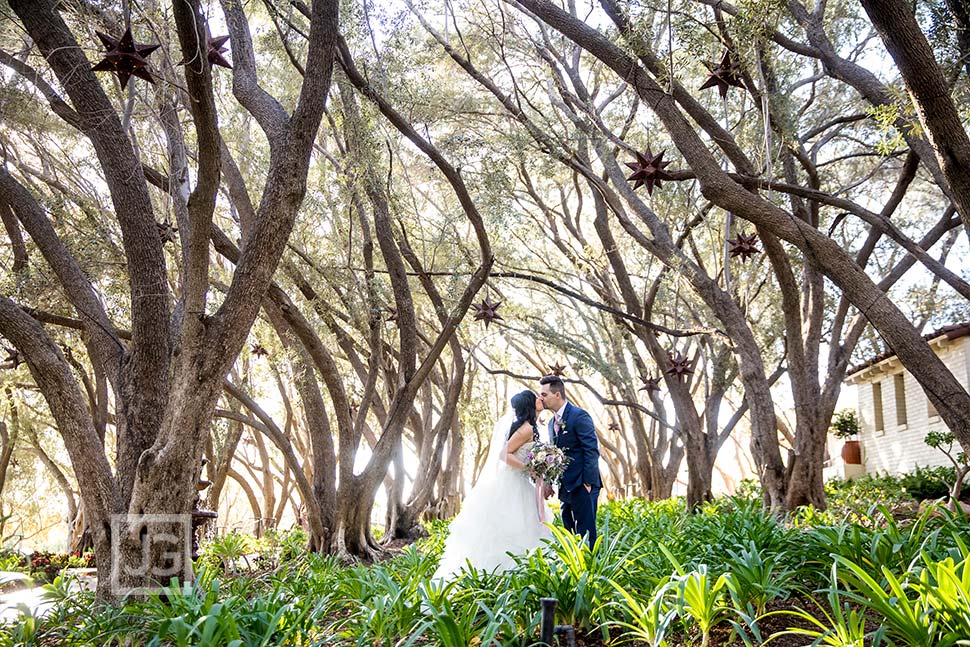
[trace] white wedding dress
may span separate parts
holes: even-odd
[[[546,502],[539,496],[537,504],[536,487],[525,471],[511,466],[501,457],[494,458],[490,457],[478,482],[465,499],[461,510],[451,523],[441,560],[433,578],[451,579],[469,564],[476,569],[489,571],[509,569],[514,563],[512,555],[524,554],[538,547],[542,540],[551,536],[551,532],[540,518],[540,508],[545,522],[552,523],[553,515]],[[533,442],[528,442],[514,452],[514,456],[524,463]]]

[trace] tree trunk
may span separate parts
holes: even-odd
[[[949,185],[952,198],[963,221],[965,230],[970,236],[970,140],[950,93],[950,86],[935,58],[932,48],[919,26],[912,5],[900,0],[861,0],[862,5],[883,40],[903,78],[916,109],[923,131],[929,140],[938,163]]]
[[[304,81],[291,116],[257,87],[248,25],[239,5],[229,5],[226,14],[234,45],[234,90],[239,101],[255,116],[269,139],[272,153],[259,213],[226,296],[214,315],[207,315],[209,237],[220,176],[219,139],[210,68],[197,55],[205,43],[205,21],[197,2],[174,2],[173,11],[185,65],[183,69],[197,144],[196,188],[184,200],[188,226],[179,228],[183,248],[182,289],[171,320],[166,262],[143,169],[125,129],[67,25],[49,1],[21,1],[10,4],[56,74],[77,113],[59,103],[53,108],[92,141],[121,229],[129,278],[132,331],[129,346],[122,344],[95,293],[33,199],[15,186],[8,174],[0,174],[3,194],[23,223],[31,223],[46,256],[89,332],[96,357],[116,391],[118,450],[116,483],[94,424],[64,357],[42,330],[7,299],[0,300],[0,329],[22,352],[55,417],[74,466],[99,556],[119,555],[119,560],[99,559],[99,597],[105,599],[129,589],[190,576],[188,514],[193,501],[204,440],[225,377],[244,342],[283,251],[305,192],[310,152],[322,115],[330,83],[338,16],[337,2],[314,0],[306,64],[319,72]]]
[[[817,262],[820,270],[837,285],[857,308],[865,315],[920,384],[946,424],[953,432],[964,448],[970,451],[970,396],[903,314],[834,241],[770,202],[749,192],[725,173],[697,132],[672,101],[657,101],[656,97],[666,96],[664,89],[629,56],[597,31],[546,0],[519,0],[522,4],[547,24],[566,35],[629,81],[640,97],[656,114],[699,180],[703,195],[722,208],[735,214],[791,243]]]
[[[460,424],[456,421],[450,434],[449,449],[446,463],[439,475],[437,493],[430,506],[429,514],[435,519],[447,519],[458,513],[462,497],[459,486],[462,475],[462,458],[464,443]]]

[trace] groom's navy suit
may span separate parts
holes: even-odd
[[[590,547],[595,543],[597,499],[601,487],[598,442],[592,418],[586,411],[567,402],[563,414],[559,433],[555,432],[555,415],[549,423],[550,438],[564,453],[569,460],[559,486],[563,524],[566,529],[581,535],[587,535]],[[591,486],[590,492],[586,490],[585,484]]]

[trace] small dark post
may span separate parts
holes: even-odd
[[[570,625],[557,625],[555,628],[555,634],[565,634],[567,647],[576,647],[575,628]]]
[[[557,603],[557,598],[540,598],[541,610],[540,643],[548,647],[552,647],[555,628],[555,611]]]

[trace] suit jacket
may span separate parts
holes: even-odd
[[[586,483],[594,487],[601,487],[598,442],[592,418],[586,411],[567,402],[562,419],[562,425],[559,435],[555,434],[555,416],[550,421],[548,427],[551,440],[557,447],[561,448],[569,461],[562,477],[559,491],[561,497]]]

